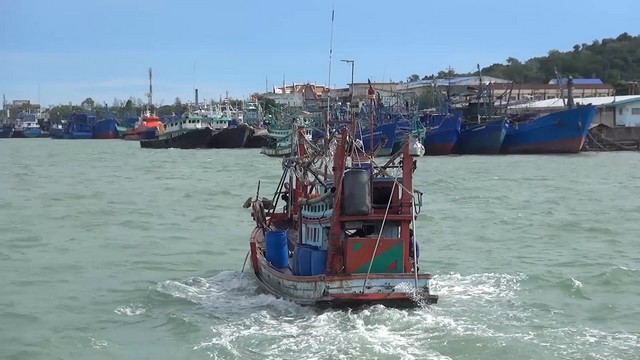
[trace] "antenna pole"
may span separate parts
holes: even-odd
[[[331,25],[330,38],[329,65],[329,69],[327,89],[327,114],[325,122],[325,146],[327,145],[329,133],[329,128],[330,106],[330,91],[331,77],[332,55],[332,48],[333,36],[334,20],[335,10],[336,9],[332,8]]]
[[[148,100],[148,110],[150,111],[152,107],[152,68],[149,68],[148,72],[149,78],[149,93],[147,94]]]

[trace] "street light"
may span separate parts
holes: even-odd
[[[353,92],[354,74],[354,60],[348,59],[343,59],[340,61],[351,64],[351,80],[350,97],[350,101],[352,101],[353,96]]]

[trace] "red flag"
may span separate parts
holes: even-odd
[[[374,99],[375,97],[375,91],[373,87],[372,86],[370,79],[368,79],[368,83],[369,87],[367,92],[369,100],[370,99]]]

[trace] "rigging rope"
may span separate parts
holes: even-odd
[[[375,256],[382,234],[384,227],[388,214],[393,196],[390,196],[385,212],[378,237],[373,251],[368,269],[365,279],[363,283],[362,293],[364,294],[366,286],[371,270]],[[391,191],[392,195],[396,186],[396,181],[395,180]]]

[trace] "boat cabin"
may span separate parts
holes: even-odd
[[[201,116],[197,116],[186,114],[183,117],[176,119],[170,121],[163,125],[163,130],[160,131],[161,135],[165,135],[165,136],[183,133],[192,130],[196,130],[204,127],[203,120],[205,119]]]

